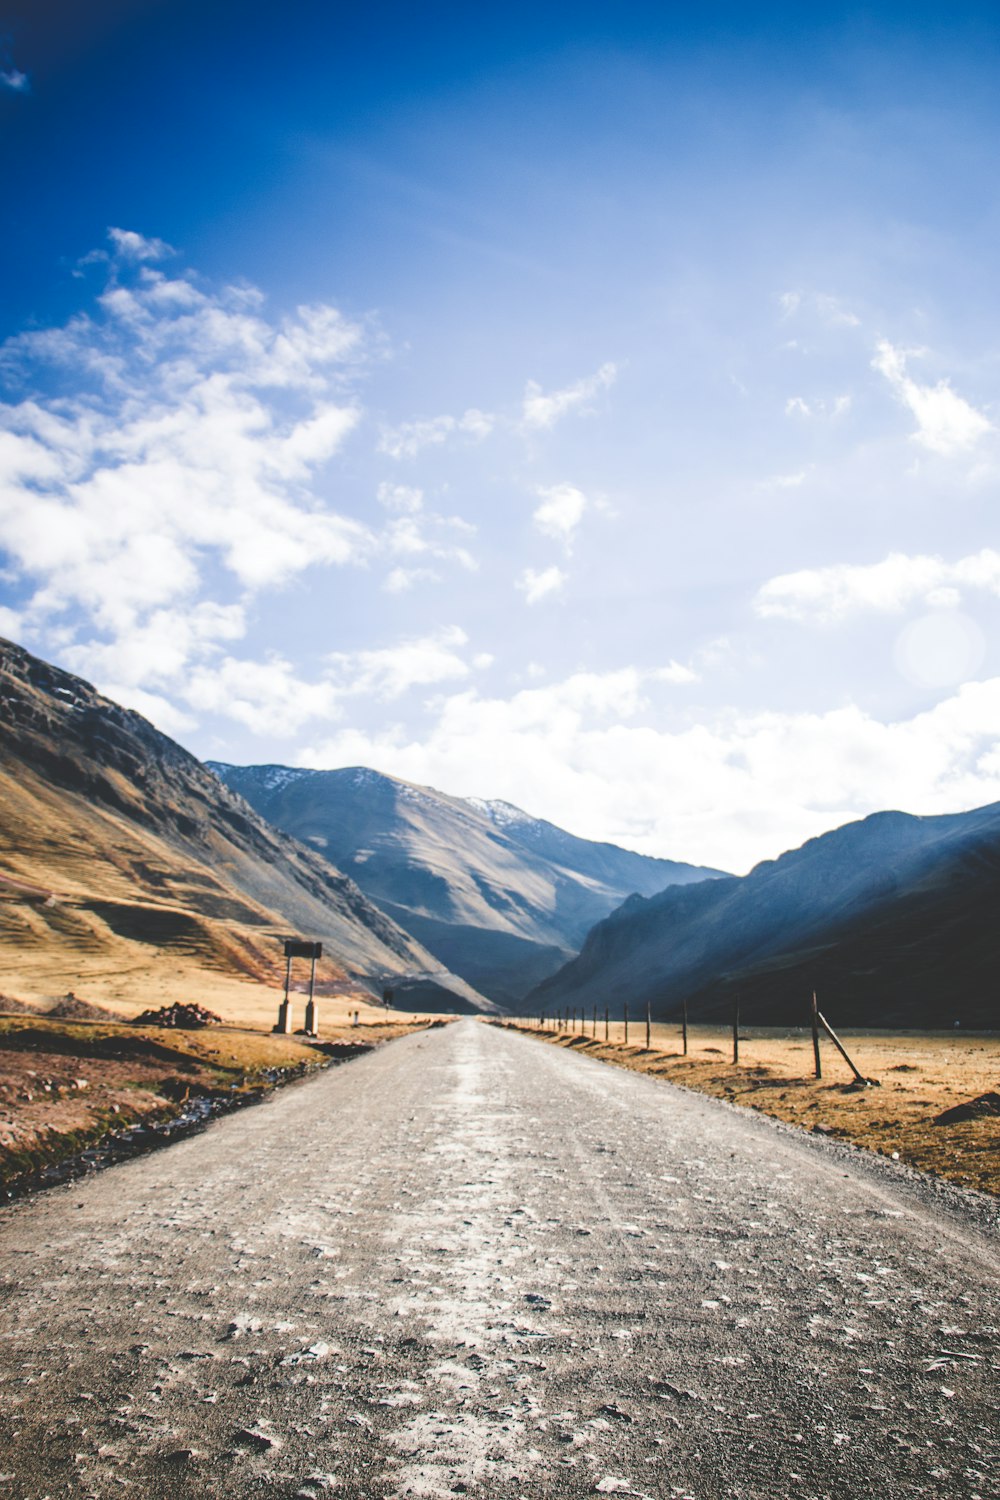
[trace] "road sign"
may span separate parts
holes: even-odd
[[[284,945],[284,956],[289,959],[294,958],[300,958],[319,959],[322,955],[322,943],[293,939],[286,939]]]

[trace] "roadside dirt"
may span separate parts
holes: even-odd
[[[879,1080],[880,1087],[855,1088],[849,1068],[828,1042],[821,1043],[823,1079],[814,1079],[811,1037],[805,1031],[740,1029],[740,1063],[732,1063],[732,1033],[729,1028],[689,1027],[689,1055],[683,1057],[678,1026],[653,1025],[650,1050],[644,1048],[645,1025],[632,1023],[627,1046],[621,1024],[612,1023],[608,1042],[600,1020],[595,1039],[589,1017],[586,1036],[520,1023],[507,1023],[549,1042],[631,1070],[646,1073],[761,1112],[810,1131],[846,1141],[969,1188],[1000,1196],[1000,1115],[937,1125],[935,1117],[956,1105],[1000,1089],[1000,1034],[844,1032],[841,1037],[863,1075]]]
[[[279,1036],[222,1025],[191,1031],[124,1024],[113,1019],[64,1021],[29,1013],[0,1015],[0,1196],[8,1196],[27,1179],[115,1135],[120,1137],[138,1124],[164,1123],[176,1118],[196,1100],[239,1102],[326,1066],[332,1057],[345,1057],[420,1027],[415,1021],[325,1028],[320,1047],[303,1037]]]
[[[148,1497],[165,1500],[572,1500],[605,1496],[658,1500],[993,1500],[1000,1492],[996,1399],[1000,1316],[997,1221],[974,1195],[703,1095],[466,1020],[377,1048],[348,1067],[330,1069],[173,1147],[0,1209],[0,1493],[12,1500]]]

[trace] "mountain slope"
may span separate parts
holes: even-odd
[[[1000,803],[965,814],[920,818],[896,812],[881,813],[831,832],[754,869],[747,875],[628,901],[590,933],[578,957],[532,992],[528,1003],[542,1009],[609,1003],[620,1013],[624,1000],[641,1009],[648,999],[657,1015],[667,1014],[687,998],[693,1016],[708,1018],[728,1014],[735,993],[741,993],[741,1013],[748,1022],[800,1022],[814,987],[833,1018],[844,1024],[995,1025],[1000,1011],[995,996],[995,929],[1000,890]]]
[[[460,799],[362,768],[314,772],[278,766],[237,767],[210,761],[211,768],[270,821],[323,852],[355,879],[368,896],[437,955],[442,962],[499,1003],[515,1005],[529,987],[561,965],[576,949],[590,927],[632,891],[656,892],[671,882],[700,880],[717,873],[580,839],[504,803]]]
[[[117,965],[138,971],[150,963],[213,970],[274,982],[282,972],[280,937],[294,931],[323,940],[330,956],[322,964],[325,983],[373,983],[443,967],[323,858],[267,824],[242,798],[225,788],[199,761],[136,714],[102,698],[91,686],[7,642],[0,642],[0,711],[4,727],[0,755],[0,943],[6,974],[39,974],[62,962],[65,973],[107,973]]]

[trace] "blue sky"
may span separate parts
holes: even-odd
[[[1000,549],[998,543],[997,17],[993,6],[828,7],[817,21],[798,7],[545,6],[455,7],[148,3],[106,0],[89,7],[43,3],[8,12],[0,45],[0,111],[7,204],[0,284],[0,629],[144,712],[197,753],[229,760],[371,766],[464,795],[502,796],[584,835],[739,870],[849,818],[889,805],[929,814],[1000,799]]]

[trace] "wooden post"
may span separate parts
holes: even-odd
[[[740,996],[738,991],[734,997],[733,1014],[733,1022],[732,1026],[733,1034],[733,1063],[738,1065],[739,1059],[739,1016]]]
[[[688,1013],[687,1000],[685,999],[683,1003],[682,1018],[682,1035],[683,1055],[688,1055]]]
[[[817,1009],[816,1018],[826,1032],[851,1069],[857,1082],[866,1085],[876,1084],[876,1080],[871,1080],[861,1074],[838,1037],[823,1015]]]
[[[647,999],[646,1006],[645,1031],[645,1050],[650,1051],[651,1031],[651,1022],[650,1003]]]
[[[318,1034],[317,1011],[314,996],[315,975],[316,967],[316,956],[314,951],[311,960],[310,984],[309,989],[309,1000],[306,1008],[305,1031],[307,1035],[314,1036]]]
[[[598,1008],[596,1002],[595,1002],[593,1010],[593,1021],[592,1036],[596,1041],[598,1017]]]
[[[576,1025],[576,1009],[575,1006],[572,1010],[572,1022],[571,1031],[575,1033]]]
[[[628,1046],[628,1022],[629,1018],[628,1011],[628,1003],[626,999],[624,1003],[624,1044]]]
[[[609,1007],[605,1006],[605,1041],[609,1041]]]
[[[820,1052],[817,997],[815,991],[812,993],[811,1008],[811,1024],[814,1058],[815,1079],[822,1079],[822,1069]]]

